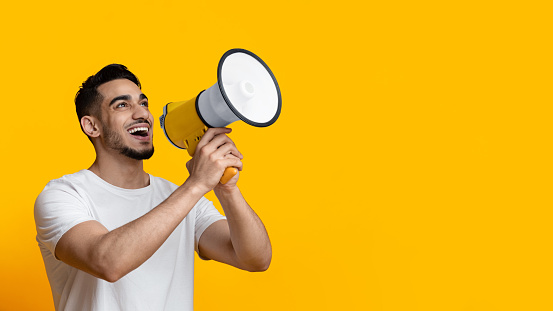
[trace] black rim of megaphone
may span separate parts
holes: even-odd
[[[247,50],[243,49],[236,48],[227,51],[222,57],[219,62],[217,71],[218,85],[221,93],[225,101],[234,114],[242,120],[248,124],[258,127],[265,127],[270,125],[274,123],[278,118],[280,114],[281,110],[281,94],[279,86],[277,81],[274,75],[270,69],[264,61],[255,54]],[[255,122],[249,119],[236,110],[232,104],[226,93],[224,89],[221,75],[222,71],[222,67],[224,62],[226,58],[235,53],[244,53],[249,55],[256,59],[260,63],[261,63],[270,75],[275,85],[277,93],[278,99],[278,104],[277,111],[272,119],[266,122],[262,123]]]

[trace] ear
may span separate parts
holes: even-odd
[[[91,116],[85,116],[81,118],[81,125],[83,130],[90,138],[97,137],[100,135],[99,123],[95,117]]]

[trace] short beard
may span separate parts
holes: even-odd
[[[152,157],[154,152],[154,148],[152,145],[152,148],[147,150],[143,150],[141,151],[130,148],[126,146],[117,149],[120,151],[120,154],[124,155],[130,158],[137,160],[144,160],[148,159]]]
[[[108,128],[104,126],[105,136],[105,141],[108,147],[113,148],[111,149],[117,150],[123,155],[136,160],[144,160],[148,159],[152,157],[154,152],[154,148],[152,144],[151,149],[143,150],[136,150],[124,145],[120,135],[114,131],[112,131]]]

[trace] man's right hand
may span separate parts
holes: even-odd
[[[219,182],[224,172],[227,167],[235,167],[241,171],[243,165],[241,161],[243,157],[236,147],[233,141],[226,135],[232,131],[230,128],[209,128],[206,132],[198,144],[194,155],[192,159],[185,164],[191,176],[186,181],[197,185],[204,194],[212,190]]]

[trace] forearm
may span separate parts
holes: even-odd
[[[237,186],[227,190],[215,189],[215,193],[221,204],[225,212],[229,228],[231,241],[238,260],[247,266],[261,267],[261,271],[269,267],[272,255],[272,250],[270,241],[264,225],[259,217],[251,208],[245,200]]]
[[[96,244],[94,252],[95,260],[100,263],[109,279],[116,280],[140,266],[156,252],[186,216],[203,194],[192,186],[185,183],[163,202],[143,216],[102,236]]]

